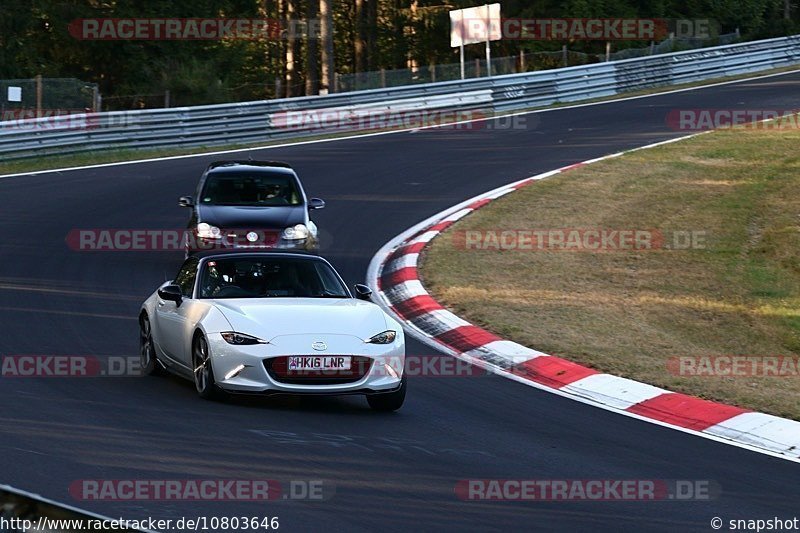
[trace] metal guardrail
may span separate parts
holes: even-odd
[[[105,525],[111,525],[112,519],[55,502],[27,492],[0,484],[0,533],[24,533],[30,531],[46,531],[54,533],[69,533],[81,531],[100,530],[112,530],[108,527],[95,527]],[[119,523],[113,530],[118,532],[141,532],[146,530],[128,528],[126,524]]]
[[[100,150],[239,145],[332,132],[376,129],[373,123],[362,117],[423,111],[431,113],[477,110],[487,114],[616,95],[621,93],[735,75],[800,64],[800,35],[582,66],[484,78],[308,97],[231,104],[51,117],[18,122],[0,122],[0,159],[7,160],[53,154],[69,154]],[[353,117],[351,122],[333,127],[314,119],[327,114]]]
[[[523,52],[517,55],[491,58],[492,73],[498,75],[521,73],[537,70],[592,64],[608,60],[614,61],[674,52],[698,49],[738,42],[741,36],[738,30],[736,32],[711,36],[707,38],[684,38],[668,37],[663,41],[638,48],[632,47],[610,52],[607,59],[605,53],[588,53],[571,49],[566,44],[559,50]],[[460,79],[460,63],[441,63],[409,68],[336,74],[337,92],[361,90],[455,80]],[[465,62],[466,77],[481,77],[481,71],[485,73],[486,65],[484,60],[476,58]]]

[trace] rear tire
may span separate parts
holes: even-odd
[[[367,395],[367,401],[370,407],[377,411],[388,412],[395,411],[401,408],[405,400],[407,385],[407,379],[405,375],[401,379],[401,384],[399,389],[393,392],[389,393]]]
[[[139,320],[140,326],[140,364],[143,375],[162,375],[164,372],[157,358],[155,347],[152,337],[151,325],[148,316],[143,313]]]

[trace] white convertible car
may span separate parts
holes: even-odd
[[[168,370],[193,380],[199,395],[207,400],[227,393],[342,394],[364,394],[372,408],[389,411],[401,408],[406,392],[406,378],[404,374],[405,345],[402,326],[369,300],[372,292],[366,285],[355,285],[355,298],[333,267],[320,256],[283,252],[243,252],[239,251],[197,255],[186,260],[173,281],[166,282],[144,302],[139,315],[141,364],[146,374],[156,374]]]

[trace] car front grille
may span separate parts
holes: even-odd
[[[238,228],[236,229],[223,230],[224,240],[226,246],[238,248],[259,247],[270,247],[274,246],[278,243],[280,236],[280,232],[276,230],[250,230]],[[256,239],[251,241],[248,235],[251,235]]]
[[[288,370],[288,356],[280,356],[264,360],[265,368],[272,379],[280,383],[288,384],[317,385],[329,385],[353,383],[362,379],[371,370],[373,359],[363,356],[351,356],[351,368],[347,370]]]

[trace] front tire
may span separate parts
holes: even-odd
[[[158,362],[154,343],[152,337],[151,325],[147,315],[143,314],[140,318],[140,364],[143,375],[159,375],[163,374],[162,368]]]
[[[405,375],[401,379],[401,384],[398,390],[388,393],[367,395],[367,401],[370,407],[377,411],[388,412],[395,411],[401,408],[405,400],[407,385],[407,379]]]
[[[192,344],[192,356],[194,380],[195,386],[198,394],[201,398],[209,400],[220,399],[223,394],[216,384],[212,366],[210,353],[207,341],[202,334],[197,334]]]

